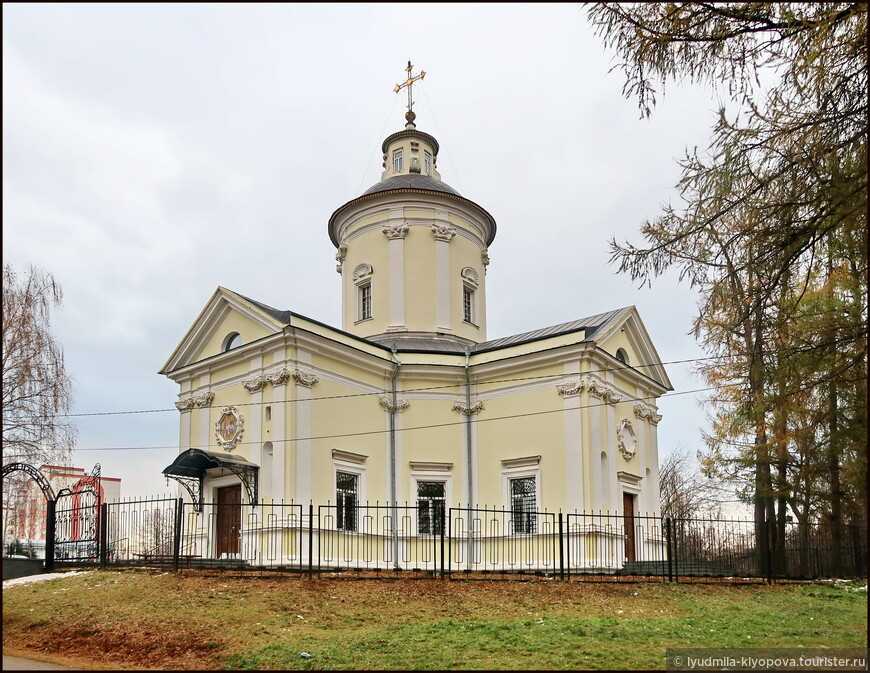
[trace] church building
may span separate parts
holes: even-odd
[[[472,505],[516,512],[591,511],[658,514],[659,497],[656,400],[672,387],[636,308],[630,305],[516,335],[490,338],[487,332],[487,266],[497,262],[496,221],[487,209],[443,182],[438,170],[439,142],[416,126],[411,92],[414,81],[409,63],[406,83],[409,99],[405,126],[382,141],[383,171],[380,181],[337,208],[326,223],[341,281],[342,324],[339,328],[219,286],[160,372],[179,385],[180,455],[163,473],[181,483],[186,499],[201,503],[224,502],[223,491],[234,488],[243,503],[408,503],[422,508],[437,501],[442,508]]]

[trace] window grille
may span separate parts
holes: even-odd
[[[511,504],[513,523],[513,533],[532,534],[536,532],[536,486],[534,477],[525,477],[510,480]]]
[[[443,531],[443,525],[445,517],[445,482],[418,482],[418,497],[417,501],[418,517],[418,533],[423,534],[440,535]]]
[[[357,530],[357,495],[358,475],[340,472],[336,474],[337,529],[354,532]]]
[[[394,151],[393,157],[394,165],[394,171],[397,172],[401,171],[403,167],[403,149],[399,149]]]
[[[368,283],[367,284],[360,286],[360,320],[370,319],[372,316],[372,308],[371,285],[372,284]]]

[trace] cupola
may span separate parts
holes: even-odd
[[[408,90],[408,105],[405,128],[388,136],[382,143],[384,169],[380,181],[335,211],[328,222],[329,235],[336,248],[337,271],[342,275],[343,329],[358,336],[385,343],[406,339],[448,339],[470,344],[486,340],[485,272],[489,261],[488,249],[496,234],[496,220],[484,209],[442,181],[437,168],[438,140],[417,128],[412,95],[413,84],[425,77],[425,71],[414,77],[410,60],[405,83],[397,84],[394,91]]]

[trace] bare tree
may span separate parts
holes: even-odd
[[[62,348],[51,333],[51,311],[62,303],[62,289],[51,274],[37,267],[30,266],[21,280],[11,265],[3,264],[2,334],[2,431],[4,464],[11,462],[69,462],[77,431],[67,415],[72,402],[72,384],[65,368]]]
[[[662,516],[675,519],[718,518],[724,501],[727,497],[727,491],[719,481],[704,475],[700,468],[692,465],[689,453],[685,448],[678,448],[664,459],[660,467],[660,491]]]

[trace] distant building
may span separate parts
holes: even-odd
[[[25,547],[32,546],[40,558],[44,557],[44,550],[46,535],[46,498],[39,486],[33,479],[21,480],[18,491],[5,494],[6,501],[3,508],[3,520],[4,548],[13,540],[20,540]],[[92,483],[92,479],[83,468],[48,465],[43,465],[39,468],[56,495],[65,488],[74,493]],[[100,476],[98,491],[101,502],[111,502],[120,499],[121,479]]]

